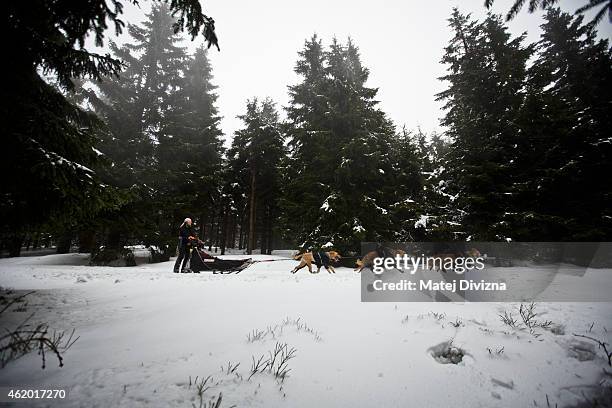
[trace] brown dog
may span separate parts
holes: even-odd
[[[362,259],[357,259],[355,272],[360,273],[362,269],[367,268],[371,269],[374,265],[374,259],[381,257],[377,251],[371,251],[366,254]],[[407,253],[400,249],[390,249],[386,249],[392,257],[398,256],[403,256]]]
[[[315,273],[319,273],[321,266],[324,266],[329,273],[335,273],[335,269],[328,263],[331,261],[335,261],[341,259],[341,257],[339,253],[335,251],[330,251],[328,252],[319,252],[315,253],[311,252],[307,252],[302,254],[295,255],[293,259],[297,260],[301,260],[300,264],[294,268],[291,272],[296,273],[300,269],[307,266],[310,273]],[[317,267],[317,271],[313,272],[312,267],[313,262]]]

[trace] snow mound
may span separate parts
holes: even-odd
[[[464,357],[467,353],[462,349],[453,345],[453,340],[448,340],[450,341],[443,342],[430,348],[428,351],[437,362],[441,364],[458,364],[462,362]]]

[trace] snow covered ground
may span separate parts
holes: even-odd
[[[202,406],[222,395],[221,407],[481,407],[547,407],[547,398],[551,406],[611,406],[612,369],[596,343],[572,334],[586,334],[605,341],[612,341],[612,303],[537,303],[538,320],[554,322],[548,329],[538,328],[533,332],[503,325],[498,315],[511,310],[518,318],[518,303],[361,303],[360,298],[360,277],[350,269],[338,268],[337,274],[288,273],[297,264],[283,252],[272,256],[254,255],[257,260],[279,259],[255,264],[238,275],[172,274],[172,262],[128,268],[87,266],[87,256],[78,254],[0,259],[0,286],[16,291],[37,290],[23,303],[2,314],[1,328],[11,328],[34,311],[34,320],[48,322],[53,329],[75,330],[80,338],[66,354],[63,369],[49,355],[47,368],[42,371],[40,357],[32,353],[0,369],[0,387],[39,388],[67,388],[69,397],[63,402],[43,403],[34,406],[106,407],[200,407],[197,384],[210,376],[202,388]],[[262,356],[264,362],[278,344],[287,355],[294,348],[295,356],[287,361],[284,381],[274,376],[279,364],[276,359],[273,370],[266,369],[251,376],[251,365]],[[452,349],[454,359],[464,353],[461,363],[453,364],[433,353]],[[18,402],[14,406],[27,406],[31,403]]]

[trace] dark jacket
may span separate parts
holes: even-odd
[[[190,246],[191,244],[189,237],[191,236],[195,237],[195,232],[193,226],[189,226],[185,224],[179,228],[179,241],[180,245],[185,246]]]
[[[326,252],[322,251],[315,251],[314,253],[313,251],[313,256],[315,264],[319,267],[322,265],[326,267],[327,268],[328,267],[330,263],[330,259]]]

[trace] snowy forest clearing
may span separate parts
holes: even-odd
[[[61,369],[50,355],[44,371],[35,352],[5,366],[0,377],[0,386],[64,387],[69,391],[64,406],[142,406],[177,407],[200,406],[197,387],[204,379],[203,404],[222,396],[221,407],[400,406],[443,406],[474,407],[547,406],[547,396],[551,406],[591,406],[595,398],[606,406],[599,393],[609,388],[611,367],[595,342],[572,335],[581,333],[609,342],[612,325],[611,303],[537,303],[537,320],[554,322],[547,328],[536,328],[534,333],[505,325],[498,315],[511,311],[520,320],[517,304],[487,303],[361,303],[359,276],[350,269],[338,267],[337,274],[288,273],[297,262],[290,260],[254,264],[238,275],[173,274],[171,262],[127,268],[86,266],[87,255],[70,254],[0,260],[0,285],[15,291],[9,298],[28,290],[37,291],[2,315],[2,327],[12,327],[34,312],[34,321],[45,321],[56,330],[75,330],[80,339],[65,354],[65,366]],[[251,368],[262,357],[263,363],[277,347],[281,347],[272,370],[261,367],[253,376]],[[279,251],[272,255],[253,255],[256,260],[284,258],[286,254]],[[452,351],[453,356],[432,356],[438,351]],[[278,370],[283,352],[289,360]],[[462,360],[457,364],[442,364],[457,357]],[[588,274],[609,270],[587,270]],[[228,255],[229,260],[243,255]]]

